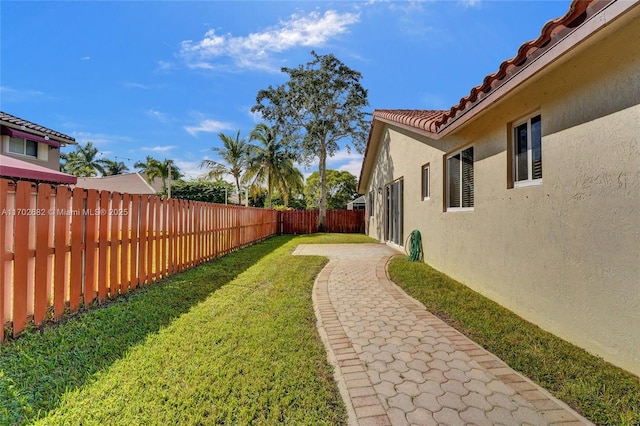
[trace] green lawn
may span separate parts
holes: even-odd
[[[497,304],[423,263],[409,262],[406,257],[396,257],[389,264],[389,277],[413,297],[423,303],[427,309],[502,359],[509,365],[545,388],[596,424],[611,425],[640,425],[640,382],[638,378],[537,327]]]
[[[367,237],[356,235],[319,235],[273,238],[121,297],[101,307],[67,319],[64,323],[33,331],[0,347],[0,424],[40,423],[45,424],[206,424],[227,423],[250,424],[344,424],[346,413],[332,377],[332,368],[327,364],[325,351],[316,330],[311,291],[315,277],[326,263],[325,258],[290,256],[291,251],[300,243],[372,242]]]

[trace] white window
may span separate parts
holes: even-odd
[[[374,192],[373,190],[368,193],[367,198],[367,217],[369,218],[373,216],[374,206]]]
[[[427,165],[422,166],[422,200],[426,200],[430,199],[430,164],[425,164]]]
[[[542,183],[541,119],[541,115],[536,115],[524,121],[515,124],[513,128],[513,178],[514,186],[524,186],[536,183]]]
[[[447,210],[472,210],[474,206],[474,148],[470,147],[452,154],[447,157],[446,165],[447,199]]]
[[[22,138],[9,138],[8,151],[11,153],[23,155],[38,158],[38,143],[34,141]]]

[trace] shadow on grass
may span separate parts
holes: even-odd
[[[83,386],[90,381],[95,373],[108,367],[116,360],[123,357],[130,349],[164,327],[256,263],[264,256],[291,240],[292,236],[276,237],[238,251],[117,298],[107,304],[73,317],[62,323],[36,331],[32,331],[0,347],[0,424],[19,424],[32,420],[56,407],[64,393],[68,390]]]

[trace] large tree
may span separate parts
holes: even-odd
[[[244,139],[240,139],[240,132],[239,130],[234,138],[223,133],[219,133],[218,135],[223,144],[223,147],[214,147],[210,149],[221,157],[222,163],[207,159],[201,162],[200,167],[205,167],[209,169],[207,174],[209,178],[219,179],[226,173],[231,174],[234,178],[239,199],[241,199],[241,190],[240,181],[247,167],[249,149],[249,145]]]
[[[147,182],[151,183],[156,178],[160,178],[162,182],[162,193],[167,193],[167,180],[170,176],[173,181],[179,180],[182,176],[182,175],[179,169],[172,161],[166,159],[162,161],[156,159],[148,155],[145,162],[135,162],[134,167],[139,169],[145,175]]]
[[[313,60],[296,68],[281,68],[282,72],[289,74],[289,81],[282,85],[259,91],[256,99],[257,103],[251,111],[261,113],[262,117],[273,124],[280,134],[288,136],[300,159],[308,163],[318,160],[321,189],[319,208],[320,231],[324,229],[326,214],[326,160],[340,148],[339,142],[343,141],[348,149],[354,148],[359,152],[363,152],[368,130],[368,122],[364,108],[368,106],[367,91],[360,83],[362,74],[351,69],[331,54],[319,55],[312,51]]]
[[[105,171],[102,162],[103,160],[99,159],[100,153],[98,149],[89,141],[84,146],[80,145],[75,145],[75,150],[68,153],[61,153],[60,157],[62,161],[61,166],[61,171],[80,177],[94,177],[99,174],[104,175]]]
[[[357,179],[354,175],[347,171],[327,170],[326,180],[327,184],[327,209],[345,209],[347,203],[358,197],[357,188]],[[318,208],[320,201],[320,181],[319,174],[316,170],[307,179],[305,185],[304,193],[308,209],[314,209]]]
[[[295,167],[292,154],[288,151],[285,142],[277,134],[275,129],[262,123],[256,126],[251,133],[250,140],[260,142],[260,145],[250,145],[248,169],[245,175],[245,180],[255,186],[265,184],[267,191],[267,208],[272,208],[272,201],[273,191],[277,190],[284,199],[286,206],[288,199],[288,194],[292,191],[302,191],[303,185],[303,177],[301,172]]]

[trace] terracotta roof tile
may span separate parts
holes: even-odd
[[[401,124],[407,125],[436,134],[453,122],[464,113],[517,73],[520,69],[549,49],[566,35],[592,15],[603,8],[614,0],[573,0],[567,13],[562,17],[549,21],[543,26],[540,36],[536,39],[525,43],[519,48],[516,56],[503,62],[499,67],[498,71],[485,77],[482,84],[472,88],[469,94],[461,99],[458,103],[446,111],[404,110],[375,110],[373,114],[374,118],[386,119]]]
[[[44,135],[54,137],[64,143],[75,143],[75,138],[34,123],[20,118],[4,112],[0,111],[0,124],[7,125],[12,125],[11,127],[18,129],[22,129],[22,128],[36,131]]]
[[[386,110],[376,109],[373,113],[373,117],[376,118],[383,119],[421,129],[430,132],[435,133],[437,129],[435,126],[436,121],[441,118],[446,111],[436,110]]]

